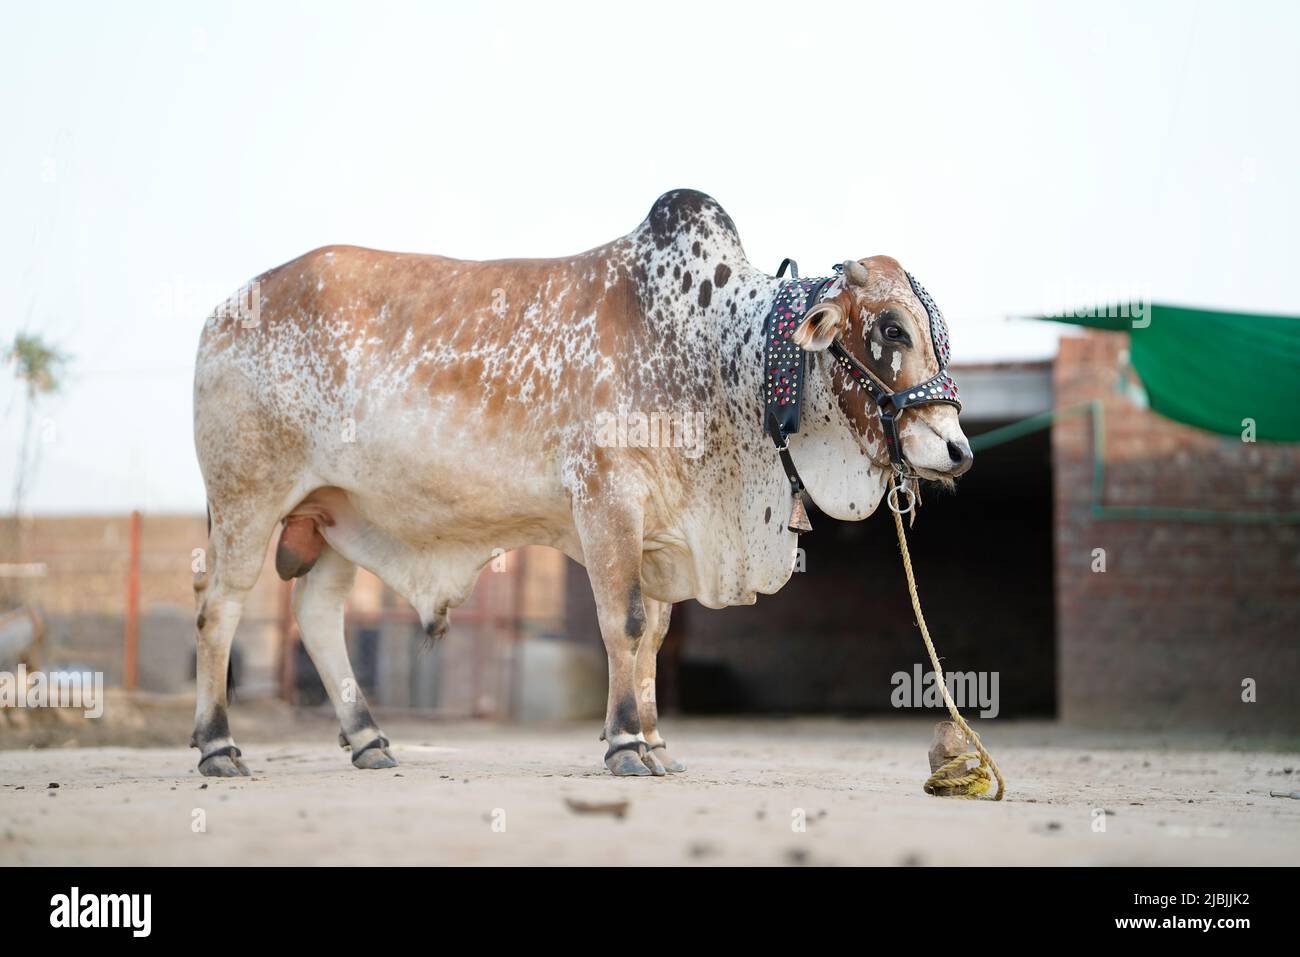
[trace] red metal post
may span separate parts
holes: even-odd
[[[139,614],[140,595],[141,529],[141,512],[137,510],[131,513],[129,535],[129,561],[127,583],[127,600],[124,645],[123,683],[125,690],[133,690],[137,687],[138,672]]]

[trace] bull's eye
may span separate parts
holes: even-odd
[[[904,344],[910,343],[910,338],[906,332],[896,323],[889,322],[882,327],[882,333],[886,339]]]
[[[910,344],[910,338],[899,322],[896,314],[891,310],[886,310],[881,313],[879,318],[882,335],[888,340],[905,344]]]

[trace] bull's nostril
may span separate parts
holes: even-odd
[[[952,441],[947,441],[947,449],[950,459],[953,464],[960,464],[970,455],[969,451],[964,447]]]

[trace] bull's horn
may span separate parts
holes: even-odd
[[[843,273],[850,285],[865,286],[868,280],[868,268],[857,261],[849,260],[844,262],[843,267]]]

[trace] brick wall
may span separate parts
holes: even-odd
[[[1300,733],[1300,526],[1277,524],[1216,524],[1166,520],[1107,520],[1092,515],[1093,423],[1089,414],[1059,419],[1053,430],[1059,700],[1061,717],[1072,723],[1159,728],[1211,728],[1263,736]],[[1261,512],[1300,511],[1300,448],[1245,442],[1179,425],[1140,408],[1116,389],[1127,336],[1091,333],[1062,341],[1054,372],[1057,407],[1101,398],[1105,417],[1105,504]],[[1242,680],[1257,681],[1257,703],[1242,703]],[[1095,548],[1105,548],[1106,572],[1091,571]]]
[[[11,559],[43,566],[38,576],[5,580],[5,602],[33,604],[46,616],[48,665],[87,667],[104,671],[107,683],[120,684],[129,559],[130,515],[88,515],[84,516],[42,516],[24,519],[20,534],[10,543]],[[141,524],[139,677],[142,689],[176,691],[188,681],[194,644],[193,550],[206,547],[206,518],[201,514],[145,514]],[[237,643],[242,679],[266,685],[273,669],[279,607],[279,582],[269,562],[248,600]]]
[[[21,560],[45,565],[42,575],[9,583],[21,600],[35,603],[50,615],[81,614],[121,615],[125,613],[130,531],[130,515],[42,516],[24,520],[21,538]],[[180,606],[192,614],[194,606],[192,562],[194,550],[207,547],[206,518],[200,514],[143,514],[141,532],[141,610],[160,604]],[[269,558],[263,575],[249,597],[246,614],[273,617],[278,611],[276,580]]]

